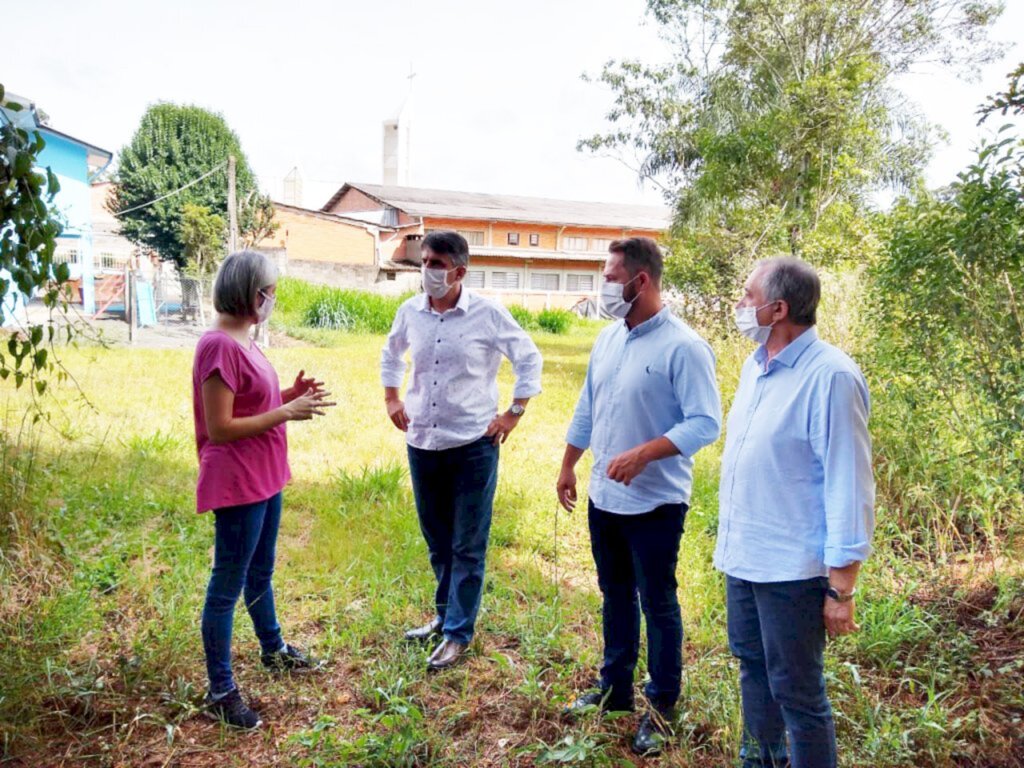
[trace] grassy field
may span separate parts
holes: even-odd
[[[599,657],[599,602],[583,514],[556,514],[554,486],[564,435],[596,329],[585,325],[566,335],[535,334],[545,358],[544,391],[503,450],[486,587],[478,634],[469,663],[441,675],[425,674],[425,650],[400,642],[401,631],[428,618],[433,583],[412,505],[402,436],[385,418],[377,371],[382,337],[312,329],[299,335],[310,344],[273,348],[268,354],[285,381],[302,368],[327,380],[341,404],[328,418],[288,427],[294,480],[287,490],[275,587],[286,638],[329,662],[319,676],[277,679],[263,673],[248,617],[240,609],[236,629],[237,675],[244,692],[255,699],[269,727],[257,735],[236,735],[196,715],[205,684],[198,621],[212,550],[212,518],[194,515],[195,456],[190,397],[191,351],[71,350],[65,359],[92,407],[65,388],[48,424],[27,425],[22,401],[7,392],[0,486],[0,763],[16,765],[190,766],[279,765],[313,766],[640,765],[624,748],[634,717],[569,723],[558,715],[562,705],[593,677]],[[879,509],[878,551],[864,572],[859,634],[830,645],[827,671],[844,766],[1022,765],[1021,559],[1009,547],[999,557],[939,543],[922,550],[887,516],[884,498]],[[727,766],[735,759],[740,727],[736,666],[726,647],[722,578],[710,566],[717,515],[718,443],[698,455],[695,491],[679,566],[688,662],[674,748],[652,765]],[[736,339],[716,344],[723,392],[729,400],[746,346]],[[501,376],[503,401],[511,397],[508,365]]]

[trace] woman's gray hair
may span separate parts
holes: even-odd
[[[795,325],[804,326],[816,325],[816,310],[820,299],[821,285],[819,277],[811,265],[799,259],[790,257],[777,257],[759,262],[758,267],[764,267],[761,279],[763,292],[765,301],[771,302],[785,300],[789,306],[789,318]]]
[[[257,296],[259,291],[275,284],[278,278],[278,270],[273,261],[263,253],[253,250],[245,250],[228,255],[222,264],[216,276],[213,292],[214,306],[217,312],[238,317],[251,317],[257,313]]]

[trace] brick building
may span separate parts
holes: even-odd
[[[415,275],[402,275],[403,265],[418,264],[421,238],[432,230],[453,229],[464,235],[470,244],[470,269],[465,283],[479,292],[536,309],[548,307],[571,307],[582,299],[597,298],[601,271],[611,240],[640,235],[658,239],[670,223],[670,210],[664,207],[582,202],[346,182],[319,212],[343,220],[353,229],[361,224],[374,234],[374,259],[379,271],[377,282],[389,282],[403,290],[419,283]],[[306,260],[306,253],[293,252],[289,244],[289,270],[295,259]],[[369,265],[369,249],[365,246],[358,259]],[[341,248],[329,252],[342,259]]]

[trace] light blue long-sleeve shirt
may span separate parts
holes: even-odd
[[[668,503],[689,503],[692,486],[693,456],[700,448],[716,440],[720,432],[721,406],[715,375],[715,361],[710,346],[666,307],[653,317],[630,330],[621,320],[603,329],[593,346],[586,376],[567,436],[567,443],[583,450],[590,448],[595,456],[588,494],[597,508],[619,514],[642,514]],[[620,453],[662,436],[668,438],[680,453],[651,463],[626,486],[607,477],[608,463]]]
[[[843,352],[818,338],[815,328],[809,328],[766,364],[766,349],[762,346],[745,361],[727,425],[720,480],[720,514],[714,562],[716,568],[734,577],[754,582],[778,582],[826,576],[830,567],[842,567],[867,559],[874,525],[874,483],[871,464],[871,443],[867,427],[870,405],[867,385],[857,365]]]

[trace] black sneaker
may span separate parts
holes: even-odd
[[[293,646],[286,644],[284,650],[261,654],[262,665],[273,672],[311,671],[319,668],[320,664],[309,657],[301,651]]]
[[[655,712],[644,714],[641,720],[631,746],[634,753],[643,756],[655,756],[661,753],[667,742],[667,738],[670,733],[670,723],[671,713],[663,713]]]
[[[221,698],[213,699],[208,693],[204,701],[206,715],[231,727],[243,730],[254,730],[261,727],[262,721],[258,714],[247,706],[243,701],[237,687]]]

